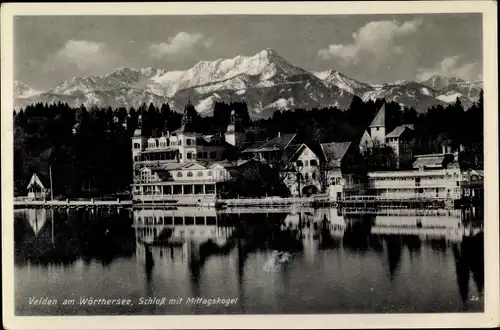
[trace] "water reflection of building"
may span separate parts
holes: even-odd
[[[34,234],[36,238],[40,232],[45,225],[51,224],[54,215],[53,210],[41,209],[37,209],[33,208],[20,211],[26,213],[26,218]]]
[[[152,245],[152,249],[153,257],[157,255],[162,257],[164,256],[163,247],[169,247],[174,248],[174,246],[183,247],[184,250],[188,249],[191,243],[199,244],[204,243],[210,240],[220,246],[225,245],[234,231],[234,227],[227,222],[223,217],[218,216],[214,208],[184,208],[176,210],[154,210],[148,209],[134,210],[134,226],[136,234],[136,243],[138,257],[145,258],[145,252],[144,245]]]
[[[84,210],[58,210],[41,208],[43,209],[22,209],[14,211],[15,252],[16,264],[21,265],[32,263],[46,266],[52,264],[73,264],[80,259],[89,264],[93,259],[99,261],[103,264],[109,264],[117,257],[129,257],[135,249],[133,232],[127,220],[131,217],[127,212],[119,211],[99,210],[92,212]]]
[[[371,233],[375,235],[416,235],[422,238],[427,239],[445,238],[447,241],[456,242],[460,242],[464,233],[464,228],[462,224],[461,218],[459,213],[451,213],[450,215],[432,216],[420,216],[410,215],[406,216],[378,215],[374,217],[374,224],[371,229]]]

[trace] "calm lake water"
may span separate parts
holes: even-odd
[[[191,314],[346,313],[483,312],[484,251],[481,226],[463,221],[458,213],[443,211],[441,215],[426,215],[364,214],[341,215],[337,209],[261,210],[243,209],[218,212],[212,209],[185,208],[177,210],[64,210],[24,209],[15,211],[15,315],[90,315]],[[52,299],[53,305],[36,304],[35,299]],[[101,303],[82,302],[85,298],[101,299]],[[125,305],[111,299],[130,299]],[[202,299],[215,299],[210,305]],[[67,304],[74,298],[75,304]]]

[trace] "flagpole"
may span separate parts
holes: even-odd
[[[50,183],[51,201],[52,199],[53,201],[53,190],[52,177],[51,164],[49,167]]]

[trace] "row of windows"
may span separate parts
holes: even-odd
[[[315,159],[310,159],[312,160],[307,160],[301,161],[303,160],[297,160],[296,164],[298,167],[309,166],[317,166],[318,164],[317,160]]]
[[[341,178],[339,177],[334,177],[330,178],[330,185],[341,185]]]
[[[440,180],[445,179],[445,175],[441,175],[437,176],[429,176],[409,177],[372,177],[371,180],[382,181],[398,181],[415,180],[415,182],[419,182],[422,180]],[[460,174],[456,173],[452,174],[454,175],[448,174],[447,173],[446,178],[449,179],[454,178],[458,178]]]
[[[311,178],[312,180],[316,180],[317,177],[316,173],[312,173]],[[309,180],[309,173],[305,173],[304,175],[304,179],[307,180]]]
[[[197,152],[196,154],[192,152],[187,152],[186,154],[186,158],[189,159],[195,159],[195,155],[197,159],[208,159],[208,155],[210,158],[211,159],[216,159],[217,157],[217,152],[214,151],[209,153],[205,152]],[[178,155],[181,156],[178,158],[182,159],[182,154]]]
[[[187,177],[193,177],[194,175],[194,173],[190,171],[189,170],[186,174]],[[203,175],[203,171],[198,171],[196,174],[197,177],[202,177]],[[183,177],[183,172],[179,171],[178,173],[177,171],[177,177]],[[212,171],[208,171],[207,174],[207,176],[211,177],[212,175]]]

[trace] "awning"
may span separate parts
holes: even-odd
[[[148,150],[142,151],[141,154],[152,154],[156,153],[169,152],[179,150],[176,148],[161,148],[163,149],[158,149]]]

